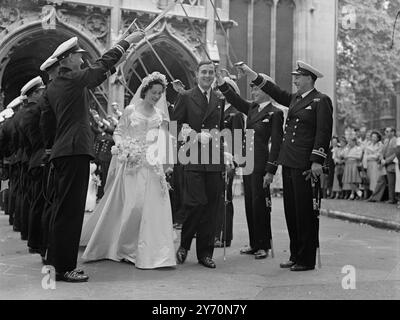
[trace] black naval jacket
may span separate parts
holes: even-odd
[[[41,116],[41,123],[44,127],[43,132],[51,132],[54,127],[53,122],[55,116],[57,125],[55,138],[51,153],[50,160],[60,157],[75,155],[88,155],[94,159],[93,140],[93,134],[90,127],[89,114],[89,94],[88,89],[93,88],[101,84],[105,79],[105,75],[119,60],[123,53],[120,49],[114,47],[109,50],[91,66],[75,72],[65,68],[60,69],[59,76],[52,81],[48,86],[44,96],[44,103]],[[126,51],[129,47],[129,43],[123,39],[117,44]],[[46,147],[49,147],[49,141],[46,141]]]
[[[23,148],[21,144],[19,129],[19,123],[21,119],[22,113],[22,107],[17,111],[15,112],[14,116],[10,119],[11,133],[11,139],[12,151],[14,155],[11,160],[10,164],[17,164],[21,162],[23,155]]]
[[[223,124],[224,129],[229,129],[232,133],[232,146],[228,146],[225,150],[233,155],[238,153],[238,150],[234,150],[235,144],[234,130],[241,130],[242,132],[242,136],[243,138],[245,133],[244,130],[244,118],[243,114],[236,109],[233,105],[231,105],[225,110],[224,111],[224,126]],[[233,149],[232,151],[232,147],[233,145]]]
[[[240,111],[247,115],[247,124],[246,129],[254,129],[254,141],[251,142],[254,150],[254,172],[265,172],[275,174],[278,167],[277,161],[282,142],[283,128],[283,111],[276,107],[271,103],[266,106],[259,112],[258,110],[259,104],[253,102],[249,102],[243,99],[226,83],[219,86],[220,91],[224,94],[228,102],[235,106]],[[243,150],[245,150],[245,139],[243,142]],[[271,150],[269,150],[269,142],[271,139]]]
[[[30,146],[29,170],[38,167],[42,166],[42,160],[44,152],[44,145],[39,125],[41,113],[40,108],[40,99],[38,103],[31,103],[31,105],[25,114],[22,120],[23,130],[29,142]]]
[[[14,154],[14,150],[12,142],[12,118],[9,118],[4,120],[1,125],[0,138],[0,157],[9,158],[13,156]]]
[[[326,159],[332,133],[333,117],[332,119],[333,108],[331,100],[328,96],[314,89],[303,99],[297,99],[297,94],[292,94],[281,89],[271,82],[266,80],[260,75],[252,82],[255,84],[279,103],[289,108],[282,145],[278,162],[284,166],[300,169],[309,169],[313,161],[323,165]]]
[[[183,124],[186,123],[199,134],[203,128],[210,130],[215,129],[220,130],[221,120],[221,108],[220,101],[211,89],[210,99],[208,105],[207,104],[206,99],[197,84],[195,87],[178,95],[177,99],[171,120],[178,121],[178,133],[180,132]],[[218,142],[211,140],[209,143],[209,155],[208,153],[209,164],[201,164],[201,152],[198,153],[198,164],[185,164],[185,171],[203,171],[220,172],[225,169],[224,160],[222,139],[218,139]],[[212,164],[212,152],[214,147],[220,150],[220,164]],[[207,149],[202,146],[200,142],[197,142],[197,150]]]

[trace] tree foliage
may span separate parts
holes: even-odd
[[[400,20],[396,28],[397,30],[393,48],[390,49],[393,26],[396,14],[400,8],[400,0],[392,0],[388,1],[380,0],[339,0],[338,56],[337,61],[337,87],[338,121],[340,127],[356,127],[379,115],[379,107],[383,99],[394,93],[394,82],[400,80]]]

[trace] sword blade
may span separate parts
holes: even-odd
[[[153,28],[171,9],[175,6],[177,1],[180,1],[178,0],[174,0],[176,1],[172,1],[157,17],[144,29],[144,32],[146,32]]]

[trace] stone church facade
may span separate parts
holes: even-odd
[[[245,61],[257,71],[269,74],[276,79],[277,83],[289,90],[293,89],[290,73],[297,59],[306,60],[318,68],[326,75],[318,85],[320,90],[328,93],[334,100],[335,88],[336,12],[337,0],[183,0],[181,5],[176,5],[147,35],[147,40],[142,40],[128,55],[119,72],[108,79],[96,93],[97,100],[105,106],[115,102],[121,105],[126,104],[144,76],[154,70],[169,74],[168,79],[179,78],[188,87],[193,87],[197,62],[209,56],[232,73],[236,73],[232,64],[240,60]],[[93,61],[115,43],[134,19],[139,27],[144,28],[167,6],[170,0],[19,0],[0,0],[0,82],[1,88],[0,109],[18,95],[21,87],[28,81],[39,74],[46,80],[46,75],[40,72],[39,67],[61,42],[73,36],[77,36],[81,45],[88,53],[88,62]],[[249,96],[246,78],[238,80],[243,94]],[[168,86],[167,98],[172,102],[176,93]]]

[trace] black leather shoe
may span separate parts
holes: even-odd
[[[253,249],[250,247],[244,247],[246,248],[242,248],[240,251],[240,254],[247,254],[252,255],[258,250]]]
[[[296,264],[294,265],[289,269],[292,271],[304,271],[313,270],[316,268],[313,266],[305,266]]]
[[[76,270],[72,270],[74,271],[70,271],[62,273],[57,273],[56,276],[56,281],[62,281],[74,283],[83,282],[87,282],[89,278],[87,275],[77,273]]]
[[[184,249],[186,248],[180,247],[179,248],[176,254],[176,257],[178,264],[183,264],[185,261],[187,257],[188,250]]]
[[[264,259],[268,257],[268,252],[262,249],[258,250],[258,251],[254,253],[255,259]]]
[[[280,264],[280,268],[290,268],[295,265],[295,262],[294,262],[290,260],[286,262]]]
[[[216,265],[213,260],[209,257],[205,257],[198,260],[198,262],[204,266],[208,268],[216,268]]]

